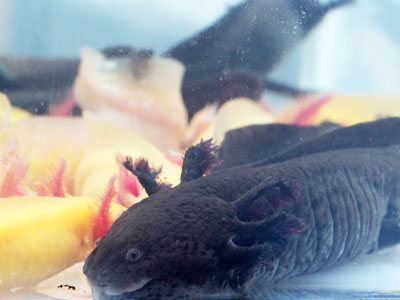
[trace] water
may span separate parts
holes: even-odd
[[[111,224],[109,220],[118,217],[125,208],[117,205],[130,206],[162,187],[154,179],[162,168],[158,180],[175,186],[181,182],[182,152],[200,140],[211,138],[219,144],[228,130],[253,124],[287,123],[301,125],[318,125],[326,120],[336,124],[325,124],[319,133],[335,128],[392,116],[400,116],[400,47],[398,18],[400,7],[397,0],[360,0],[332,12],[306,36],[308,23],[319,18],[310,9],[318,0],[296,8],[300,0],[264,0],[232,23],[225,22],[218,29],[185,41],[225,14],[232,13],[239,0],[167,1],[61,1],[39,0],[32,4],[22,0],[3,0],[0,7],[0,91],[6,94],[13,106],[12,110],[4,95],[0,95],[0,136],[14,136],[19,143],[0,140],[1,169],[0,184],[0,250],[10,254],[0,256],[0,298],[33,300],[90,299],[90,290],[80,265],[72,265],[84,259]],[[251,299],[400,299],[400,247],[395,246],[357,259],[334,269],[288,280],[269,290],[258,289]],[[127,45],[154,49],[155,57],[108,58],[101,53],[104,47]],[[273,236],[289,234],[306,227],[301,220],[292,215],[287,230],[275,231],[262,238],[249,236],[233,239],[242,247],[258,246]],[[126,155],[136,158],[145,157],[150,163],[145,181],[127,171],[123,163]],[[165,245],[185,243],[186,248],[196,248],[204,236],[195,222],[186,221],[172,229],[193,228],[191,235]],[[272,196],[278,199],[268,207],[256,202],[257,221],[263,217],[262,209],[279,214],[287,195],[280,185]],[[142,232],[152,225],[160,232],[181,212],[180,207],[166,220],[161,217],[167,210],[148,216]],[[70,196],[86,196],[96,208],[99,201],[103,203],[98,213],[80,198],[69,211],[59,198],[68,202]],[[245,186],[247,182],[215,188],[218,197],[230,199],[236,189]],[[307,141],[309,135],[264,144],[272,148],[278,144],[283,148]],[[249,157],[265,149],[262,138],[256,139]],[[18,111],[15,106],[52,117],[40,118]],[[167,248],[161,253],[179,254],[178,266],[189,256]],[[343,221],[349,226],[367,218],[361,214]],[[367,193],[354,186],[346,190],[356,198]],[[210,101],[218,104],[199,115],[194,115]],[[211,164],[201,164],[200,178],[211,169]],[[27,237],[19,224],[28,224],[33,233]],[[107,200],[114,200],[109,219],[105,208]],[[10,293],[2,293],[1,288],[15,281]],[[394,234],[400,225],[395,213],[392,222]],[[127,232],[136,225],[136,218],[118,234]],[[218,237],[228,240],[233,236],[218,230]],[[197,172],[188,173],[185,180],[196,180]],[[308,186],[327,184],[318,178]],[[77,290],[64,290],[58,286],[73,285]],[[335,156],[327,154],[324,162],[328,165]],[[227,150],[240,154],[244,146]],[[321,248],[335,242],[331,236]],[[15,187],[14,194],[7,194],[8,187]],[[376,138],[366,137],[365,142],[375,142]],[[371,209],[370,216],[383,210]],[[12,238],[18,241],[13,244],[4,241]],[[227,172],[226,183],[234,177]],[[252,141],[245,136],[243,146]],[[371,186],[377,188],[378,175]],[[34,278],[26,284],[24,276]],[[272,9],[264,11],[267,1]],[[172,231],[164,231],[161,237],[167,236]],[[105,258],[111,258],[122,246]],[[320,228],[326,225],[320,217]],[[189,269],[191,276],[198,271]],[[111,286],[108,291],[119,292]],[[303,98],[305,92],[313,96]],[[151,246],[158,247],[158,239]],[[210,248],[203,253],[214,253]],[[205,223],[213,224],[215,218]],[[190,219],[189,213],[182,219]],[[31,195],[40,195],[39,200]],[[247,0],[251,4],[258,0]]]

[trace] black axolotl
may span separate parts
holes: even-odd
[[[245,0],[230,9],[223,17],[207,28],[169,50],[166,54],[182,62],[186,69],[182,85],[182,96],[188,112],[189,120],[199,110],[209,103],[221,104],[231,99],[239,97],[247,97],[255,100],[260,99],[265,89],[297,96],[306,92],[269,79],[271,73],[312,30],[317,27],[327,14],[335,9],[356,2],[352,0]]]
[[[329,269],[348,262],[359,256],[400,241],[400,165],[400,118],[391,118],[325,131],[316,131],[303,140],[304,128],[292,129],[290,136],[294,142],[277,153],[269,152],[264,159],[242,165],[226,167],[222,164],[204,175],[214,161],[212,153],[216,151],[208,141],[187,150],[185,157],[181,184],[173,187],[149,185],[155,173],[148,170],[142,161],[134,166],[127,159],[126,164],[150,190],[151,195],[123,213],[97,245],[85,262],[84,271],[91,285],[95,300],[140,299],[198,299],[251,297],[255,292],[290,278]],[[278,135],[271,134],[271,143],[282,142]],[[246,148],[246,140],[236,140]],[[226,150],[224,159],[230,159]]]

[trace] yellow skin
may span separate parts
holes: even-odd
[[[12,107],[11,109],[11,113],[10,120],[11,122],[15,122],[21,119],[23,119],[31,116],[31,114],[27,111],[17,107]]]
[[[110,177],[118,173],[118,167],[116,161],[116,156],[118,153],[124,156],[130,156],[134,158],[144,157],[150,161],[152,166],[156,168],[162,167],[162,171],[161,178],[170,184],[175,185],[179,183],[181,167],[167,160],[163,153],[148,141],[142,137],[131,132],[108,124],[92,120],[86,120],[84,129],[87,133],[87,138],[82,155],[75,172],[73,187],[71,191],[74,195],[95,196],[102,192]],[[140,196],[132,202],[135,202],[147,196],[143,189]]]
[[[225,103],[218,109],[214,106],[208,106],[203,109],[194,115],[188,128],[186,134],[186,138],[184,142],[184,146],[196,145],[202,140],[213,138],[215,144],[221,144],[224,138],[225,133],[230,130],[246,126],[258,124],[266,124],[273,123],[275,119],[273,114],[266,111],[259,103],[247,98],[236,98]]]
[[[26,114],[12,108],[5,94],[0,94],[0,117],[1,149],[5,149],[7,139],[16,139],[19,151],[29,163],[29,172],[23,182],[27,187],[27,196],[0,198],[0,292],[23,286],[31,286],[62,271],[85,258],[94,245],[93,231],[94,227],[93,219],[98,211],[99,204],[98,197],[103,195],[107,184],[111,177],[119,172],[115,159],[116,152],[134,156],[145,156],[159,166],[164,165],[165,175],[177,183],[180,167],[166,161],[164,155],[157,149],[144,139],[130,132],[105,123],[79,118],[43,117],[31,117],[25,118]],[[61,156],[66,160],[67,169],[63,177],[69,194],[85,195],[87,197],[75,197],[67,195],[68,198],[32,196],[34,191],[29,191],[28,185],[35,182],[47,183],[45,179],[52,175],[48,166],[57,166]],[[110,214],[112,219],[116,217],[126,208],[112,202]],[[72,178],[80,179],[72,182]]]
[[[336,95],[333,99],[323,106],[312,120],[312,124],[317,125],[326,120],[346,125],[352,125],[357,123],[370,121],[384,117],[396,116],[400,115],[400,96],[387,96],[357,95],[353,96],[343,95]]]
[[[181,167],[165,159],[163,155],[150,147],[146,149],[135,148],[131,147],[132,148],[111,148],[94,152],[83,157],[77,168],[74,183],[73,193],[77,195],[82,195],[95,197],[104,191],[104,187],[112,175],[118,173],[118,167],[116,161],[116,154],[119,153],[124,157],[129,156],[134,158],[143,157],[149,160],[150,164],[156,168],[162,167],[162,172],[159,176],[170,184],[177,185],[180,181]],[[140,187],[139,190],[140,194],[136,198],[132,196],[128,201],[132,204],[148,196],[147,195],[144,189]],[[100,164],[99,162],[104,162]]]
[[[383,117],[400,116],[400,96],[378,95],[339,95],[332,95],[330,100],[325,103],[315,111],[308,116],[302,125],[318,125],[324,121],[328,121],[348,126],[363,122],[372,121]],[[303,112],[314,103],[325,96],[321,95],[317,95],[304,98],[288,106],[280,113],[276,115],[276,122],[283,123],[293,123],[297,116]]]
[[[268,124],[274,122],[274,117],[272,114],[265,111],[260,104],[249,99],[245,98],[238,98],[227,102],[221,106],[216,116],[215,127],[213,138],[218,145],[223,141],[225,133],[230,130],[246,126],[258,124]]]
[[[74,94],[77,101],[83,110],[83,115],[89,115],[99,120],[105,120],[122,128],[126,128],[133,132],[138,133],[164,152],[172,149],[178,151],[187,123],[187,116],[180,90],[184,67],[180,62],[170,58],[153,57],[146,60],[127,60],[127,58],[107,58],[101,53],[89,48],[83,48],[81,52],[81,62],[78,74],[74,84]]]
[[[8,124],[10,120],[11,110],[11,106],[9,101],[5,94],[1,93],[0,94],[0,129],[3,130]]]
[[[0,128],[4,128],[9,122],[14,122],[27,117],[31,116],[31,114],[27,111],[17,107],[11,106],[9,100],[5,94],[0,92],[0,114],[1,112],[0,119]]]
[[[64,180],[68,194],[79,196],[98,196],[103,190],[109,179],[119,171],[115,159],[115,155],[120,152],[125,155],[129,155],[133,157],[144,157],[150,160],[155,167],[163,166],[165,179],[172,184],[176,184],[179,180],[180,172],[180,167],[167,161],[163,153],[145,139],[133,133],[105,123],[93,120],[87,120],[83,118],[75,118],[47,117],[32,117],[23,119],[9,125],[5,133],[6,138],[17,138],[20,152],[26,155],[30,164],[29,169],[30,176],[41,181],[46,177],[49,166],[57,166],[61,156],[67,161],[67,168]]]
[[[35,197],[18,197],[0,198],[0,254],[0,279],[1,283],[0,289],[10,289],[16,287],[33,285],[44,279],[57,274],[75,263],[83,260],[94,245],[92,220],[98,209],[98,201],[92,198],[86,197],[61,198],[57,197]],[[111,214],[114,218],[125,209],[117,204],[112,204]]]

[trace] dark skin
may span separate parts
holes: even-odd
[[[171,49],[166,54],[184,63],[186,69],[182,86],[183,99],[187,109],[189,120],[199,110],[210,102],[221,104],[233,98],[242,97],[258,100],[266,88],[270,90],[295,96],[308,93],[281,83],[268,80],[268,76],[273,70],[323,19],[327,13],[336,8],[353,2],[353,0],[333,0],[322,3],[317,0],[246,0],[231,9],[226,15],[209,27]]]
[[[391,239],[382,238],[382,232],[389,229],[394,219],[400,222],[400,138],[397,133],[400,125],[400,119],[392,118],[345,128],[340,128],[318,136],[273,156],[275,160],[268,159],[244,165],[218,169],[208,175],[187,181],[174,188],[162,189],[129,209],[118,219],[86,260],[84,271],[94,290],[94,299],[148,299],[207,298],[216,294],[231,298],[251,297],[258,285],[273,287],[275,283],[293,277],[328,269],[352,260],[360,255],[400,241],[400,231],[392,231]],[[348,138],[336,139],[340,135]],[[320,141],[331,141],[321,145]]]
[[[268,158],[284,150],[339,127],[339,125],[333,123],[325,122],[318,126],[300,126],[284,124],[268,124],[247,126],[227,132],[222,143],[219,153],[221,160],[221,164],[218,168],[225,168],[257,161]]]

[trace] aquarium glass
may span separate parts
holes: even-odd
[[[400,1],[394,0],[81,0],[1,0],[0,10],[0,299],[46,300],[199,299],[400,299],[400,20]]]

